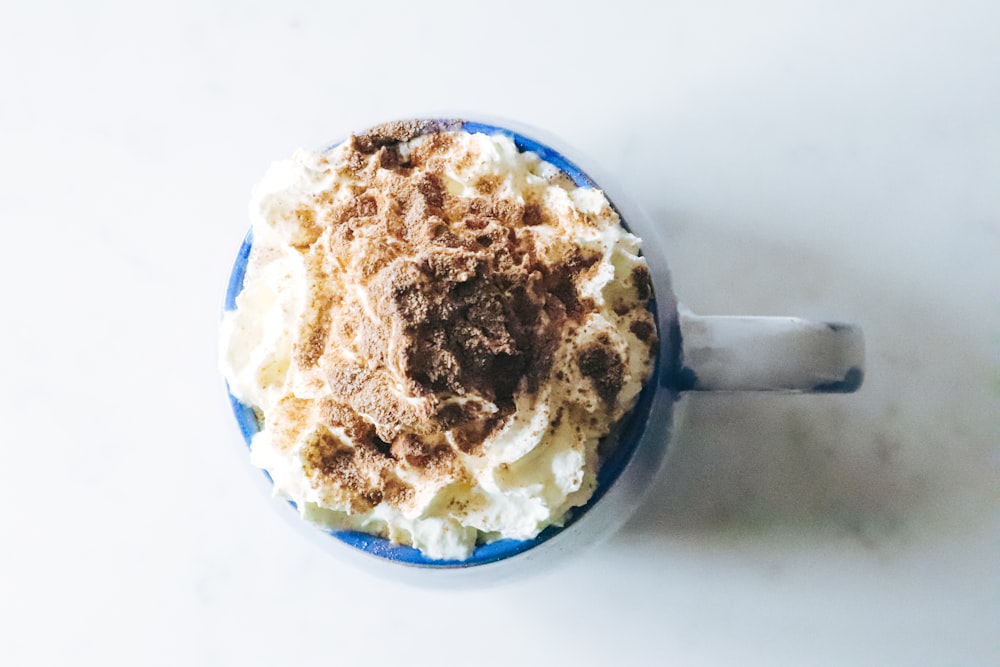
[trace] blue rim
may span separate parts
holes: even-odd
[[[476,547],[468,559],[460,560],[437,560],[427,557],[416,548],[392,543],[388,539],[357,531],[317,529],[327,533],[341,542],[380,559],[412,566],[436,569],[461,568],[497,562],[525,552],[551,539],[581,519],[591,507],[599,501],[613,485],[632,458],[647,424],[654,396],[660,380],[660,363],[655,363],[653,374],[641,393],[635,407],[623,418],[609,438],[618,438],[619,442],[598,471],[596,488],[587,504],[572,509],[563,526],[550,526],[531,540],[502,539]],[[537,141],[506,128],[472,121],[442,121],[471,133],[500,134],[510,138],[520,152],[533,152],[566,173],[578,187],[599,187],[588,175],[560,153]],[[252,230],[246,234],[237,256],[224,299],[224,311],[236,310],[236,297],[242,290],[247,262],[253,243]],[[230,403],[247,447],[260,428],[256,412],[233,396],[226,386]],[[648,306],[659,329],[655,293]],[[262,471],[270,484],[271,478],[266,471]],[[329,150],[337,146],[338,141],[324,150]],[[293,508],[298,509],[294,502],[286,501]],[[622,226],[628,228],[623,218]]]

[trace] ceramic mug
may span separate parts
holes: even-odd
[[[669,273],[654,224],[617,190],[607,190],[608,178],[602,175],[599,182],[569,159],[557,140],[546,136],[544,144],[537,139],[542,133],[507,122],[498,124],[458,119],[439,119],[426,124],[427,132],[444,129],[507,135],[521,152],[530,151],[565,172],[577,186],[600,188],[618,213],[624,226],[643,240],[643,254],[649,266],[654,291],[649,307],[654,314],[660,341],[654,370],[634,408],[607,437],[618,440],[597,474],[597,488],[586,505],[573,509],[563,526],[550,526],[532,540],[503,539],[477,547],[469,558],[457,562],[430,559],[413,547],[394,544],[384,538],[354,531],[327,531],[300,520],[293,502],[281,503],[296,525],[304,526],[307,536],[337,550],[341,557],[380,574],[417,583],[487,581],[549,565],[608,536],[633,513],[660,468],[669,444],[675,402],[684,391],[756,391],[842,393],[856,391],[863,379],[863,337],[856,326],[783,317],[699,317],[680,307],[672,290]],[[225,297],[224,310],[235,310],[253,240],[249,232],[239,251]],[[259,428],[256,413],[230,394],[229,399],[247,446]]]

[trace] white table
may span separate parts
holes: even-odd
[[[621,2],[509,3],[480,8],[454,4],[326,7],[279,3],[267,9],[177,1],[155,11],[128,3],[26,3],[0,8],[0,216],[0,278],[4,287],[0,528],[0,655],[6,665],[287,665],[362,664],[475,665],[1000,665],[1000,458],[1000,9],[992,2],[757,3],[684,2],[657,9]],[[708,314],[794,314],[859,322],[868,335],[868,378],[860,394],[832,397],[692,396],[652,498],[617,537],[546,575],[485,590],[427,591],[382,581],[340,563],[283,523],[246,463],[216,368],[216,323],[230,263],[245,230],[248,191],[270,162],[378,121],[444,109],[482,111],[550,129],[604,165],[661,224],[677,290],[689,308]]]

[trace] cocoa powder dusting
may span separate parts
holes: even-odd
[[[577,358],[578,367],[584,376],[590,379],[602,400],[608,403],[613,402],[617,397],[624,383],[625,375],[625,366],[618,352],[613,346],[610,340],[606,335],[602,334],[595,342],[580,351]]]
[[[343,492],[358,511],[384,501],[397,506],[411,500],[414,490],[390,473],[393,465],[402,461],[425,477],[452,475],[459,452],[472,453],[513,414],[515,392],[534,392],[550,373],[555,351],[566,326],[581,322],[597,305],[579,294],[578,283],[601,257],[569,245],[558,259],[539,257],[533,229],[546,223],[549,213],[537,202],[525,204],[493,178],[479,179],[474,195],[452,196],[446,186],[444,154],[452,147],[450,135],[438,133],[425,137],[402,156],[398,144],[434,129],[422,121],[384,125],[349,139],[345,162],[355,182],[352,199],[317,196],[317,214],[303,211],[296,214],[308,228],[329,228],[324,240],[309,247],[304,259],[314,287],[328,302],[317,314],[293,360],[304,368],[320,368],[331,394],[318,411],[327,429],[320,427],[301,452],[307,470]],[[615,401],[625,380],[625,364],[607,338],[578,352],[578,368],[608,405]],[[327,274],[355,265],[366,300],[341,304],[332,323],[328,309],[342,297],[323,294]],[[651,293],[648,273],[636,268],[631,279],[641,301]],[[631,330],[643,341],[656,334],[651,324],[637,320]],[[353,447],[334,434],[340,429],[353,441]]]
[[[652,294],[652,286],[651,279],[648,268],[644,265],[636,265],[632,271],[632,281],[638,298],[642,301],[648,300]]]
[[[640,340],[647,343],[656,331],[652,323],[646,320],[636,320],[630,324],[630,331]]]
[[[349,141],[351,146],[355,151],[364,155],[373,153],[383,146],[390,146],[405,142],[423,134],[450,129],[458,129],[461,121],[408,120],[406,121],[395,121],[378,125],[361,134],[352,136]]]

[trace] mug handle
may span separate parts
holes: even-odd
[[[681,310],[680,314],[681,354],[677,384],[682,391],[765,391],[807,393],[849,393],[861,387],[864,375],[864,339],[860,328],[853,325],[788,317],[702,316]]]

